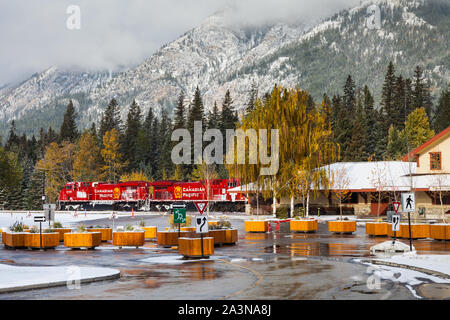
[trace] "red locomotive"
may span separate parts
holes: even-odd
[[[173,202],[182,202],[187,203],[188,208],[194,209],[192,201],[205,200],[212,202],[211,210],[232,211],[243,211],[245,202],[247,201],[246,197],[241,194],[229,193],[228,190],[239,185],[237,179],[214,179],[212,180],[203,180],[199,182],[159,181],[151,182],[142,181],[120,182],[116,184],[97,182],[71,182],[66,184],[64,188],[60,191],[59,204],[60,209],[93,209],[98,210],[104,208],[116,210],[129,210],[133,209],[154,210],[168,209]]]

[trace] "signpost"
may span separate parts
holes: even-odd
[[[392,203],[395,213],[391,218],[392,226],[392,231],[394,231],[394,239],[393,243],[395,243],[396,239],[396,232],[400,230],[400,223],[401,217],[398,213],[398,210],[400,206],[400,202],[394,202]]]
[[[172,207],[173,211],[173,215],[174,223],[178,223],[179,235],[177,236],[181,237],[180,236],[181,223],[185,223],[186,221],[186,208],[185,204],[174,204]]]
[[[415,211],[415,194],[411,192],[407,193],[402,193],[401,196],[402,212],[407,212],[408,214],[409,235],[410,245],[410,249],[412,252],[412,243],[411,226],[410,213]]]
[[[117,219],[117,215],[114,211],[109,218],[110,220],[111,218],[113,223],[112,226],[112,230],[114,230],[114,220]]]
[[[34,216],[34,222],[39,222],[40,226],[40,250],[42,250],[42,222],[44,222],[46,221],[46,217],[43,215],[39,215],[41,216]]]
[[[201,237],[201,254],[202,258],[204,256],[203,239],[203,234],[209,232],[209,229],[208,220],[206,216],[197,216],[196,219],[196,233],[200,233]]]
[[[48,219],[49,225],[50,228],[50,222],[55,219],[54,218],[56,208],[56,204],[43,204],[44,214],[47,221]]]
[[[207,206],[208,201],[194,201],[194,203],[197,209],[200,214],[201,215],[202,215]]]

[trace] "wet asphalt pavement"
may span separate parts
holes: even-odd
[[[109,244],[103,244],[95,250],[72,251],[61,245],[56,250],[38,251],[0,249],[0,263],[33,266],[84,266],[111,267],[121,270],[121,279],[81,285],[79,290],[59,287],[4,294],[0,294],[0,299],[162,299],[268,299],[272,300],[287,299],[417,299],[405,285],[382,280],[380,289],[369,289],[366,283],[370,275],[367,266],[354,262],[354,258],[369,257],[369,247],[388,239],[366,237],[364,227],[358,227],[357,232],[351,235],[333,235],[328,232],[326,223],[319,223],[319,232],[310,234],[289,233],[288,223],[282,226],[280,232],[260,234],[244,232],[244,221],[231,217],[231,224],[240,232],[237,245],[216,247],[214,256],[208,261],[196,261],[182,262],[176,259],[178,251],[168,248],[159,248],[155,242],[146,242],[145,247],[119,249]],[[115,221],[115,225],[137,224],[143,219],[147,225],[154,225],[161,229],[167,226],[168,216],[157,215],[137,216],[133,218],[121,216]],[[450,288],[448,284],[425,283],[414,289],[425,298],[449,298]],[[450,250],[450,243],[427,240],[418,240],[413,242],[419,254],[445,254]],[[86,226],[112,225],[112,221],[107,218],[86,222]],[[151,257],[153,261],[141,261]]]

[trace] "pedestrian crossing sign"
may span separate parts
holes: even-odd
[[[402,193],[401,198],[402,208],[402,212],[414,212],[415,210],[415,197],[414,193]]]

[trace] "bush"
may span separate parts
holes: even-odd
[[[32,233],[39,233],[39,228],[37,226],[33,226],[31,227],[29,232]]]
[[[84,224],[82,224],[77,227],[77,232],[82,233],[86,232],[86,228]]]
[[[63,228],[63,226],[61,222],[55,221],[53,224],[53,228]]]
[[[146,224],[144,220],[142,219],[139,224],[140,227],[145,227]]]
[[[13,232],[23,232],[23,223],[22,223],[18,221],[16,221],[13,225],[9,227],[9,230]]]
[[[289,211],[291,211],[287,208],[279,208],[276,213],[276,217],[280,219],[285,219],[289,217]]]

